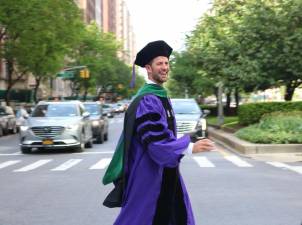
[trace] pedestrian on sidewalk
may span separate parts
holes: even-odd
[[[190,143],[190,136],[187,134],[177,139],[175,118],[171,104],[166,91],[162,85],[168,80],[169,66],[169,58],[172,52],[172,48],[165,41],[155,41],[146,45],[136,56],[135,64],[146,69],[148,75],[148,79],[144,86],[139,90],[135,98],[126,112],[123,132],[112,160],[107,170],[103,179],[104,184],[112,182],[115,184],[115,188],[107,197],[104,202],[104,206],[113,207],[122,206],[121,210],[114,224],[115,225],[195,225],[193,214],[188,194],[179,169],[182,157],[186,154],[198,153],[212,150],[214,147],[213,143],[207,139],[200,140],[194,143]],[[119,201],[113,202],[118,197]]]

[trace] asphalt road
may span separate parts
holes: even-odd
[[[0,225],[112,225],[120,209],[108,209],[102,206],[102,201],[112,186],[102,186],[101,180],[106,166],[110,159],[122,127],[122,117],[114,117],[110,122],[109,141],[103,144],[95,144],[93,148],[81,153],[74,153],[69,151],[59,152],[44,151],[26,155],[20,153],[18,145],[18,135],[5,136],[0,138]],[[221,146],[217,146],[217,151],[196,155],[183,157],[181,171],[189,191],[197,225],[302,225],[302,162],[281,164],[276,162],[264,162],[239,156],[222,148]]]

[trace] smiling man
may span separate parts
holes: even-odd
[[[120,167],[115,157],[118,151],[116,151],[103,179],[104,184],[113,181],[117,187],[122,188],[122,192],[121,205],[112,204],[105,201],[104,205],[111,207],[122,206],[121,211],[114,224],[117,225],[195,225],[194,219],[188,194],[179,170],[179,165],[183,156],[186,154],[197,153],[213,149],[213,144],[209,139],[200,140],[194,144],[190,142],[190,136],[186,135],[177,139],[174,113],[166,91],[162,85],[168,80],[169,66],[169,58],[172,52],[172,48],[164,41],[156,41],[148,44],[137,54],[135,64],[145,68],[148,74],[148,81],[138,92],[135,99],[129,107],[125,115],[124,130],[120,141],[123,151],[123,160],[122,172],[117,178],[111,179],[109,177],[112,172]],[[109,194],[114,197],[118,192],[114,191]],[[122,186],[117,185],[122,182]]]

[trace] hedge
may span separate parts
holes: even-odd
[[[274,112],[279,111],[283,112],[296,111],[302,111],[302,102],[300,101],[298,102],[274,102],[256,103],[252,103],[241,105],[239,107],[238,113],[239,123],[243,125],[248,125],[256,123],[258,123],[263,115]]]
[[[218,114],[218,109],[216,105],[199,105],[201,109],[205,109],[210,110],[210,112],[209,116],[217,116]],[[225,105],[224,107],[224,116],[236,116],[237,114],[237,109],[234,107],[230,107],[232,108],[227,109]]]
[[[261,118],[260,122],[241,129],[234,134],[241,139],[254,143],[271,144],[302,144],[302,111],[293,111],[291,112],[276,112],[267,114]]]

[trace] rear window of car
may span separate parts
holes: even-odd
[[[38,105],[34,110],[32,114],[32,117],[62,117],[79,116],[79,112],[77,109],[76,105],[68,104],[46,104],[44,105]]]
[[[196,102],[195,101],[191,101],[171,100],[174,113],[177,114],[201,114],[201,112],[200,108]]]

